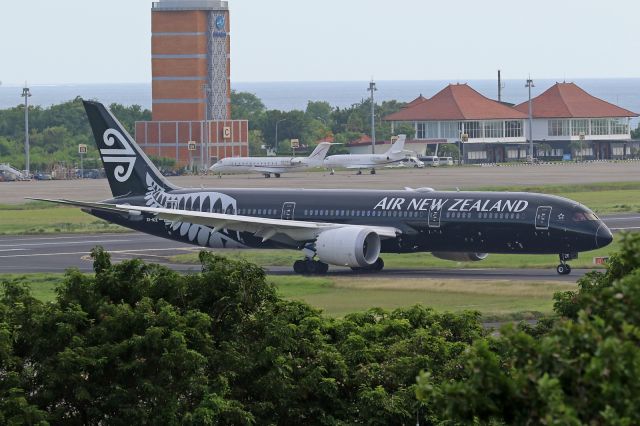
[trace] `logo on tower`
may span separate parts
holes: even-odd
[[[225,19],[224,15],[220,15],[216,17],[215,22],[216,29],[221,31],[224,30],[225,24]]]

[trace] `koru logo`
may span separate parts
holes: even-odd
[[[122,165],[116,166],[114,170],[114,177],[119,182],[126,182],[131,175],[136,159],[136,154],[124,136],[118,131],[114,129],[107,129],[103,136],[103,140],[106,146],[113,147],[117,139],[122,144],[123,148],[109,149],[100,149],[101,154],[105,163],[125,163],[127,168]]]

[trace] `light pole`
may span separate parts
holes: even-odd
[[[528,129],[529,147],[530,161],[532,165],[534,162],[533,149],[532,126],[532,105],[531,92],[531,88],[535,86],[532,79],[528,78],[525,85],[528,89],[528,118],[529,124]]]
[[[374,92],[377,91],[375,82],[372,79],[367,90],[371,92],[370,98],[371,102],[371,128],[372,150],[372,154],[375,154],[375,144],[376,140],[375,131],[375,115]]]
[[[275,143],[274,150],[276,153],[277,155],[278,145],[278,127],[279,123],[287,120],[288,119],[284,118],[282,119],[281,119],[276,122],[275,131]]]
[[[210,130],[209,125],[209,95],[210,88],[208,84],[203,84],[202,87],[204,95],[204,122],[206,129],[206,139],[204,130],[202,136],[204,140],[201,146],[201,153],[203,147],[206,152],[202,155],[201,164],[202,170],[205,172],[209,169],[209,159],[210,155],[209,150]]]
[[[26,81],[21,96],[25,98],[25,158],[25,162],[26,178],[29,178],[30,174],[29,139],[29,131],[28,102],[28,98],[32,96],[28,87],[27,86]]]

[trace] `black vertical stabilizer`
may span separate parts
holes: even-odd
[[[178,189],[165,179],[117,119],[101,103],[89,101],[83,101],[84,105],[105,170],[113,196],[120,197],[134,195],[142,195],[146,193],[148,188],[148,177],[166,190]]]

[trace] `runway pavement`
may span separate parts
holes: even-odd
[[[166,264],[177,270],[184,271],[198,271],[198,265],[177,265],[168,263],[168,257],[172,255],[198,251],[198,247],[140,233],[112,233],[108,234],[55,234],[0,237],[0,273],[63,272],[68,268],[75,267],[83,271],[91,271],[92,263],[89,254],[93,247],[100,245],[110,252],[114,261],[133,258],[140,258],[146,261]],[[570,276],[558,276],[554,270],[536,269],[486,269],[478,262],[478,268],[468,269],[423,269],[401,270],[387,269],[379,275],[388,278],[486,279],[495,280],[556,281],[561,280],[574,281],[587,270],[574,270]],[[614,232],[640,230],[640,213],[610,215],[602,218]],[[330,274],[343,276],[354,272],[346,268],[331,267]],[[290,267],[274,267],[269,269],[272,274],[293,274]]]

